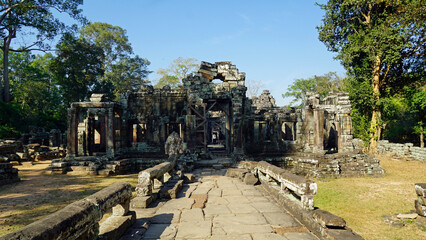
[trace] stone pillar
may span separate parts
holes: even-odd
[[[79,109],[76,107],[70,106],[72,107],[68,109],[68,116],[67,137],[67,156],[76,156],[77,150],[77,135],[78,121],[78,117]]]
[[[106,152],[107,156],[112,157],[114,156],[114,113],[113,108],[108,108],[107,111],[107,113],[105,117],[106,119]]]
[[[322,109],[315,108],[313,112],[314,130],[314,151],[317,151],[325,149],[324,148],[323,137],[324,139],[324,110]]]

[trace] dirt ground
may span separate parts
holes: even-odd
[[[40,161],[34,165],[16,166],[19,170],[20,182],[7,185],[0,187],[0,236],[12,232],[41,218],[46,215],[56,211],[76,200],[80,199],[92,194],[97,191],[118,181],[123,181],[131,183],[133,189],[137,183],[137,174],[124,175],[108,177],[95,176],[52,175],[43,173],[45,168],[49,166],[50,161]]]

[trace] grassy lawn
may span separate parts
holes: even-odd
[[[320,208],[342,217],[346,220],[348,226],[366,239],[426,239],[426,230],[418,227],[411,223],[407,223],[404,227],[400,228],[391,227],[382,220],[382,215],[392,215],[398,213],[404,213],[414,209],[414,201],[417,196],[414,189],[414,183],[426,182],[426,163],[411,161],[396,160],[388,156],[379,157],[382,166],[386,171],[386,175],[381,178],[364,177],[360,178],[352,178],[332,179],[324,181],[317,180],[318,186],[318,193],[315,197],[315,205]]]
[[[137,174],[114,176],[110,177],[94,176],[83,176],[55,175],[43,174],[43,170],[48,166],[49,162],[45,161],[29,167],[18,166],[21,182],[15,183],[0,187],[0,236],[17,230],[45,216],[58,210],[75,201],[90,195],[116,182],[120,181],[129,182],[132,186],[133,190],[137,183]]]

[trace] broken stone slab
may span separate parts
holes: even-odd
[[[419,215],[416,213],[403,213],[401,214],[397,214],[396,217],[400,219],[414,219]]]
[[[426,183],[416,183],[415,186],[416,194],[419,196],[426,197]]]
[[[327,211],[319,209],[315,209],[317,210],[314,210],[313,215],[314,218],[322,227],[327,228],[344,228],[346,225],[346,223],[344,219],[333,214]]]
[[[195,175],[191,173],[185,173],[184,175],[184,179],[185,183],[194,183],[195,181]]]
[[[138,196],[131,200],[131,204],[132,208],[138,209],[141,208],[146,208],[151,204],[153,199],[152,198],[151,196]]]
[[[100,224],[99,231],[99,237],[100,239],[111,240],[119,239],[127,230],[130,227],[135,223],[136,217],[136,213],[134,212],[129,212],[129,215],[125,216],[114,216],[110,217]]]
[[[244,177],[244,178],[243,182],[248,185],[254,185],[258,182],[258,178],[256,177],[255,176],[253,173],[246,173]]]

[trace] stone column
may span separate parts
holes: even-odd
[[[325,149],[324,148],[323,144],[324,132],[324,110],[322,109],[315,108],[313,112],[314,130],[314,151],[317,151]]]
[[[76,107],[70,106],[72,107],[68,109],[68,116],[67,137],[67,156],[72,156],[72,157],[76,156],[77,150],[77,137],[78,119],[78,115],[79,111],[78,107]]]
[[[106,153],[108,157],[113,157],[114,155],[114,113],[113,108],[109,108],[108,107],[106,117],[105,115],[106,121]]]

